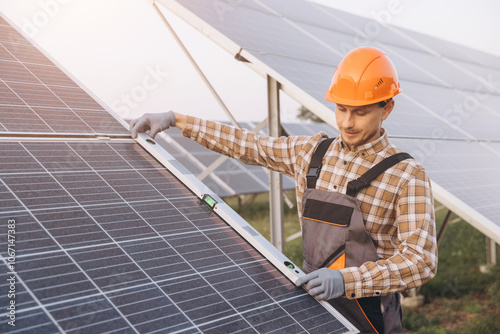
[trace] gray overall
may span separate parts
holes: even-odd
[[[307,187],[303,195],[302,228],[304,264],[303,271],[308,273],[323,267],[335,270],[347,267],[358,267],[368,261],[375,261],[379,260],[374,244],[365,228],[359,201],[355,196],[358,191],[368,186],[370,182],[389,168],[400,161],[412,157],[406,153],[399,153],[385,159],[357,179],[348,183],[347,195],[315,189],[317,179],[320,173],[322,160],[333,139],[329,138],[321,142],[312,158],[307,175]],[[327,301],[363,333],[402,333],[402,313],[399,294],[350,299],[342,297]]]

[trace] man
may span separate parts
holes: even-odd
[[[387,55],[378,49],[365,47],[350,51],[336,69],[325,99],[336,103],[335,114],[340,137],[327,139],[323,132],[310,137],[302,136],[274,138],[263,137],[248,131],[171,112],[160,114],[148,114],[131,122],[130,127],[133,138],[138,132],[148,130],[151,137],[171,126],[179,127],[185,136],[191,138],[207,148],[240,160],[245,163],[264,166],[295,178],[298,208],[302,226],[305,276],[298,279],[296,285],[302,285],[319,300],[327,300],[363,333],[402,333],[399,292],[420,286],[435,275],[437,264],[437,249],[432,194],[428,177],[424,169],[413,159],[390,143],[382,124],[395,107],[393,97],[401,92],[396,70]]]

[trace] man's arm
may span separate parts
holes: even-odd
[[[149,113],[139,118],[132,120],[130,124],[130,131],[133,138],[137,137],[137,133],[149,131],[149,135],[153,137],[160,132],[174,126],[182,130],[184,135],[211,150],[239,160],[246,164],[259,165],[295,178],[297,166],[297,158],[304,145],[309,149],[327,135],[321,133],[311,137],[302,136],[273,138],[265,136],[260,136],[250,131],[214,122],[207,121],[178,113],[170,112],[155,114]]]
[[[382,259],[374,262],[366,262],[362,266],[339,269],[343,276],[345,283],[345,293],[348,298],[355,298],[387,295],[420,286],[431,279],[436,274],[437,264],[437,247],[432,194],[428,177],[423,169],[419,169],[413,177],[404,185],[395,205],[395,220],[394,225],[397,229],[397,235],[399,242],[396,254],[386,259]]]

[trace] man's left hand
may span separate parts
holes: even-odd
[[[321,268],[306,275],[298,279],[296,283],[297,286],[304,284],[310,295],[314,297],[318,300],[327,300],[340,297],[344,294],[345,290],[343,277],[341,273],[335,270],[331,270],[327,268]]]

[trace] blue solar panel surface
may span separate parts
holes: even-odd
[[[331,314],[304,291],[294,285],[182,184],[151,157],[138,144],[128,143],[57,142],[3,142],[1,148],[0,175],[2,211],[0,218],[2,222],[15,220],[16,238],[16,303],[18,320],[14,332],[27,333],[85,332],[196,333],[229,333],[242,331],[265,333],[277,329],[289,332],[320,333],[346,332],[346,328]],[[1,249],[3,273],[9,272],[7,246]],[[0,332],[12,332],[4,320],[0,325]],[[0,285],[0,289],[7,291],[9,283],[4,280]],[[7,235],[7,224],[2,224],[2,234]],[[6,305],[6,295],[2,295],[2,305]]]
[[[97,133],[118,134],[128,135],[126,129],[86,92],[81,88],[59,68],[55,65],[37,48],[29,42],[18,32],[9,25],[4,19],[0,17],[0,74],[0,132],[65,133],[78,133],[93,134]]]

